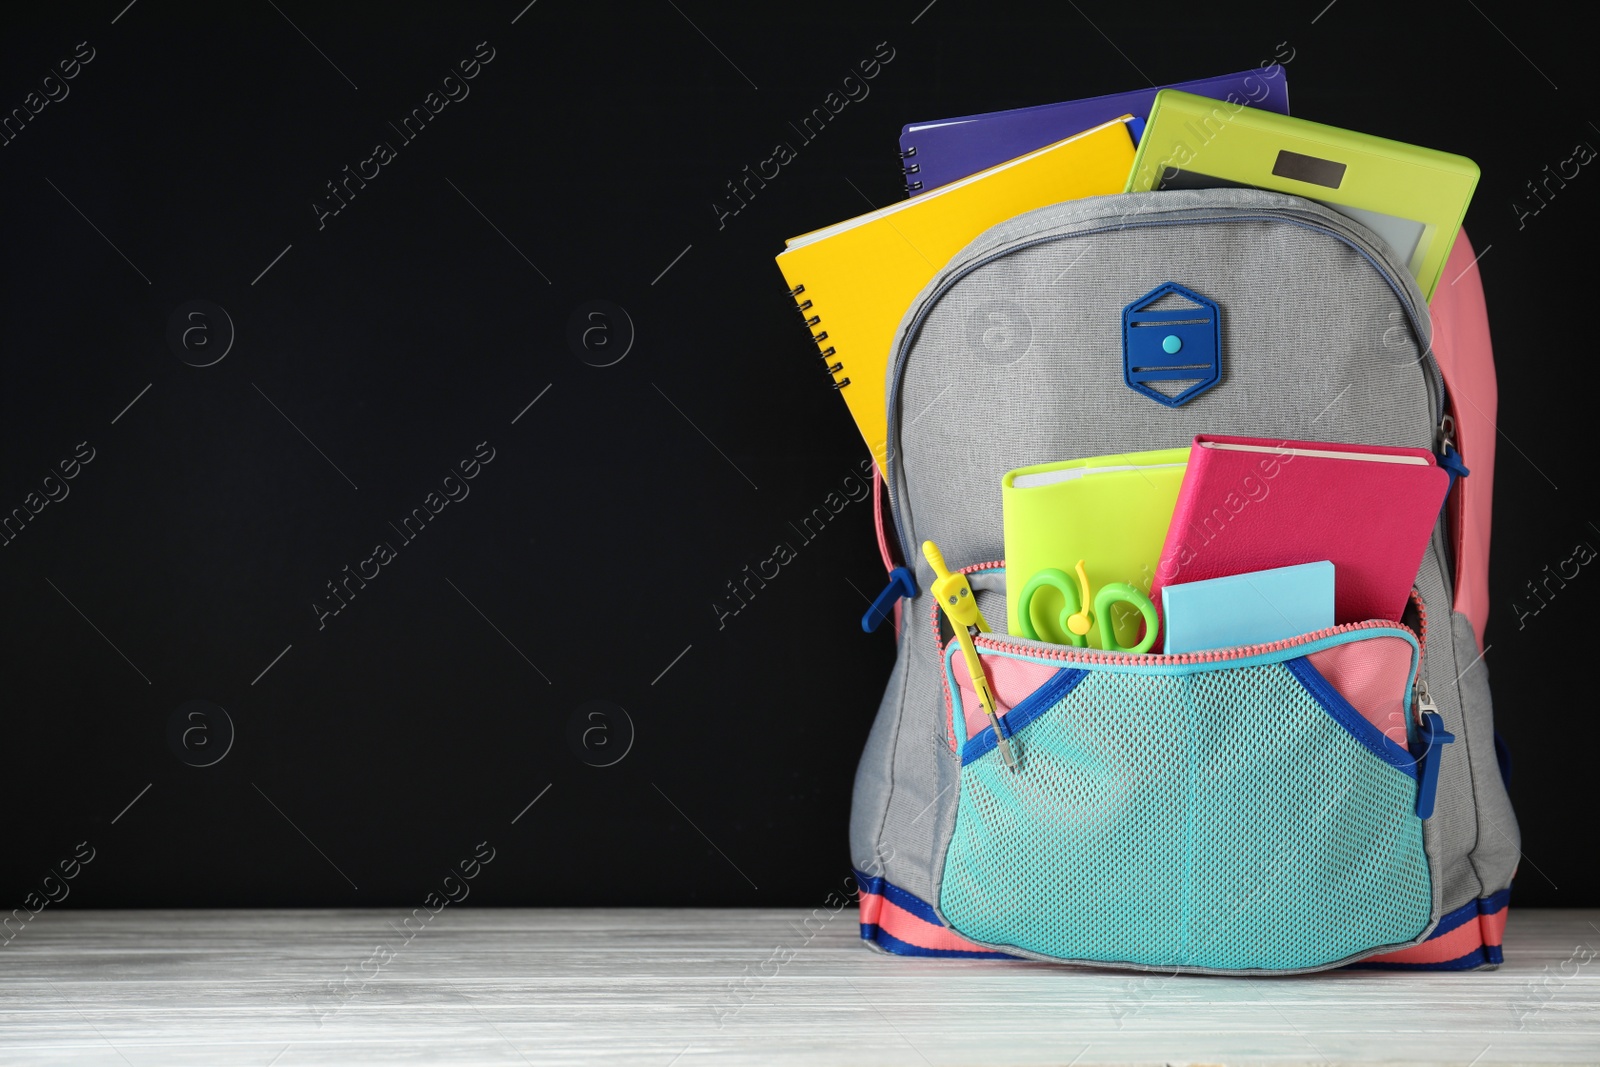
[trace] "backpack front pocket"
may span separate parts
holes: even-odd
[[[1419,940],[1432,927],[1436,903],[1417,800],[1419,773],[1405,741],[1418,644],[1408,629],[1363,623],[1272,645],[1188,656],[1131,656],[1087,653],[1017,639],[985,639],[979,642],[986,669],[1044,680],[1007,710],[1002,723],[1021,751],[1020,769],[1007,769],[996,752],[993,730],[966,730],[955,825],[943,865],[938,907],[947,923],[965,937],[996,948],[1067,960],[1190,970],[1293,970],[1330,966],[1374,951]],[[948,670],[958,725],[965,721],[961,690]]]

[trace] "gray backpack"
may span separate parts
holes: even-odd
[[[895,615],[899,653],[856,775],[850,836],[865,941],[892,954],[1013,957],[1155,970],[1218,973],[1290,973],[1342,966],[1465,969],[1498,963],[1509,888],[1520,851],[1475,633],[1455,608],[1454,541],[1442,513],[1403,622],[1356,624],[1234,654],[1117,656],[996,633],[979,636],[980,659],[1025,759],[1020,773],[1004,766],[989,731],[968,732],[962,655],[928,589],[933,576],[918,547],[930,538],[967,578],[988,621],[1006,620],[1000,481],[1006,470],[1053,460],[1186,446],[1197,432],[1431,448],[1454,470],[1447,387],[1431,347],[1429,308],[1410,274],[1377,237],[1349,218],[1303,198],[1240,188],[1110,195],[1041,208],[989,229],[943,268],[906,311],[889,357],[886,488],[893,521],[884,552],[905,561],[864,626]],[[1177,407],[1130,385],[1123,368],[1123,308],[1171,281],[1216,303],[1221,319],[1220,379]],[[1384,741],[1362,705],[1404,708],[1409,750]]]

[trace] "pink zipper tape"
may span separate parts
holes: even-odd
[[[1402,629],[1413,632],[1403,623],[1386,620],[1363,620],[1271,642],[1233,648],[1177,654],[1147,653],[1135,656],[1056,646],[1021,645],[995,636],[980,633],[974,637],[975,644],[982,650],[1041,657],[1071,663],[1126,665],[1134,662],[1153,667],[1219,663],[1276,652],[1336,635],[1370,629]],[[1418,608],[1421,633],[1416,633],[1420,650],[1425,650],[1427,622],[1426,609],[1420,596],[1413,590],[1412,600]],[[969,565],[959,569],[964,574],[1004,568],[1004,560]],[[943,649],[939,605],[932,605],[932,620],[937,648]]]

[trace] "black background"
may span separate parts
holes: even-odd
[[[1286,48],[1295,114],[1471,155],[1484,172],[1468,221],[1485,279],[1502,381],[1489,663],[1524,836],[1519,904],[1600,905],[1590,814],[1597,725],[1585,666],[1600,582],[1587,568],[1519,628],[1511,601],[1582,541],[1600,545],[1588,482],[1592,337],[1586,309],[1598,178],[1586,168],[1521,227],[1512,201],[1596,130],[1590,38],[1537,29],[1507,3],[1140,5],[905,0],[894,4],[510,3],[331,8],[288,0],[216,7],[113,0],[7,13],[0,40],[0,107],[8,112],[84,40],[96,57],[0,154],[5,259],[0,509],[9,513],[85,440],[96,457],[0,554],[4,836],[0,912],[17,905],[82,840],[96,849],[67,906],[417,905],[482,840],[497,851],[471,892],[483,903],[812,905],[843,884],[852,772],[893,656],[890,637],[859,632],[863,599],[882,585],[869,503],[852,503],[809,544],[789,527],[842,487],[866,453],[796,318],[772,259],[785,238],[901,197],[896,138],[903,122],[1073,98],[1252,67]],[[191,299],[221,304],[237,332],[225,360],[201,369],[182,362],[165,340],[170,315]],[[566,340],[573,310],[597,298],[623,307],[638,336],[620,363],[588,366]],[[225,707],[237,735],[220,763],[189,767],[167,739],[175,709],[196,698]],[[484,440],[496,457],[412,544],[390,529]],[[484,40],[495,57],[411,144],[390,129]],[[810,144],[791,129],[883,43],[894,58]],[[799,556],[721,629],[713,602],[782,540]],[[383,539],[399,556],[320,630],[313,604]],[[311,204],[383,140],[398,157],[320,229]],[[717,221],[725,186],[785,140],[799,153],[739,214]],[[607,768],[568,741],[574,718],[603,730]]]

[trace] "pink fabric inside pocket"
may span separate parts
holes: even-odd
[[[1408,696],[1406,685],[1411,666],[1412,646],[1400,637],[1380,637],[1337,645],[1308,655],[1306,659],[1358,712],[1401,749],[1405,749],[1407,738]]]
[[[1019,660],[1004,656],[981,657],[990,685],[998,705],[997,712],[1003,715],[1040,687],[1062,668]],[[951,661],[951,668],[960,690],[960,699],[965,720],[963,739],[970,738],[990,726],[977,698],[962,653],[958,647]]]

